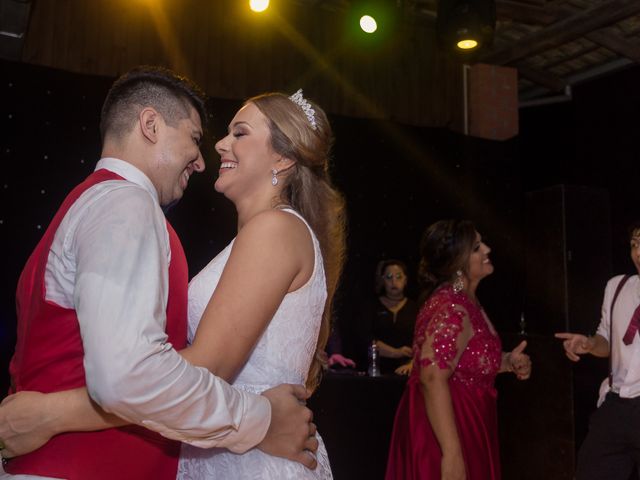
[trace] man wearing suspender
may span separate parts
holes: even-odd
[[[571,361],[578,361],[583,354],[610,358],[610,376],[602,382],[597,409],[590,418],[589,432],[579,451],[576,475],[577,480],[605,479],[610,480],[628,480],[634,466],[640,466],[640,336],[638,332],[640,324],[640,279],[638,275],[618,275],[608,281],[605,291],[600,324],[594,337],[571,333],[556,333],[556,337],[562,339],[566,355]],[[636,269],[640,274],[640,222],[630,228],[630,255]]]

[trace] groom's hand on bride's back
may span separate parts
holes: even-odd
[[[312,470],[318,465],[314,455],[318,447],[318,441],[315,435],[316,427],[312,422],[314,413],[304,405],[310,393],[302,385],[295,385],[283,384],[262,393],[271,402],[271,420],[269,428],[265,437],[257,447],[268,454],[283,457],[301,463]]]

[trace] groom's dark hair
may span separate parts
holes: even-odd
[[[101,115],[100,130],[103,143],[107,136],[119,139],[123,138],[131,129],[139,113],[143,108],[151,107],[158,111],[168,125],[175,127],[179,121],[189,117],[189,106],[193,107],[199,115],[204,128],[207,117],[205,103],[205,95],[197,85],[185,77],[179,75],[172,71],[162,67],[152,66],[139,66],[124,74],[114,82],[103,104]]]

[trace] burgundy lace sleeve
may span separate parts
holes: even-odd
[[[417,321],[421,323],[421,331],[416,339],[416,346],[420,351],[425,341],[430,347],[430,353],[421,356],[419,360],[420,366],[428,366],[435,363],[440,369],[453,368],[453,364],[458,352],[457,340],[463,329],[463,322],[466,314],[453,303],[447,303],[432,311],[427,307],[420,312]]]

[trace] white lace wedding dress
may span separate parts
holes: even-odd
[[[322,258],[318,241],[310,229],[314,245],[315,259],[314,270],[308,282],[299,289],[286,295],[276,313],[234,382],[235,387],[254,393],[258,393],[282,383],[304,384],[315,350],[326,294],[326,285]],[[282,458],[270,456],[255,448],[241,455],[235,454],[223,449],[203,449],[183,444],[177,478],[183,480],[297,479],[332,479],[329,461],[322,439],[318,436],[320,446],[317,453],[318,467],[312,471],[297,463]],[[189,342],[193,339],[199,320],[219,280],[233,245],[233,241],[216,257],[189,283]],[[288,212],[304,220],[296,211],[284,209]]]

